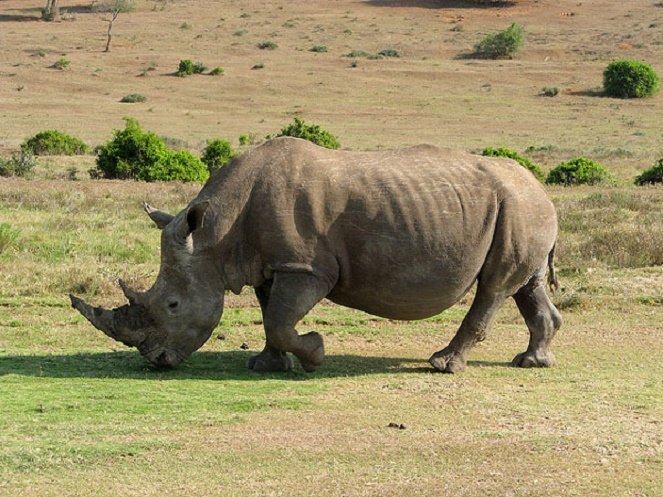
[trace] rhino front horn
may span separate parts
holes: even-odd
[[[131,306],[127,305],[111,310],[91,306],[76,296],[70,295],[72,307],[79,311],[93,326],[108,336],[129,346],[138,346],[143,341],[145,333],[141,328],[142,323],[145,319],[144,315],[138,307],[143,306]]]

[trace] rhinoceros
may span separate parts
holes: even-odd
[[[148,215],[161,230],[161,267],[154,285],[145,292],[136,292],[119,280],[128,304],[112,310],[94,307],[71,295],[72,305],[98,329],[129,346],[135,346],[148,361],[159,367],[174,367],[206,343],[222,316],[225,290],[238,293],[246,286],[253,287],[262,311],[266,342],[264,349],[247,362],[253,371],[285,371],[293,367],[292,353],[308,373],[321,366],[324,355],[323,337],[315,331],[299,335],[294,326],[322,299],[394,320],[416,320],[436,315],[459,301],[477,283],[472,305],[451,342],[428,360],[436,370],[452,373],[465,369],[469,349],[485,338],[497,312],[508,297],[513,297],[530,331],[528,349],[514,357],[515,367],[550,367],[555,361],[549,346],[562,320],[546,293],[545,284],[557,285],[553,262],[558,226],[554,207],[534,175],[511,160],[485,157],[426,145],[396,150],[359,152],[327,150],[302,139],[279,137],[249,150],[216,172],[186,208],[174,216],[144,204]]]

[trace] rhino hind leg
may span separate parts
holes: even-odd
[[[550,343],[562,323],[561,315],[547,296],[541,276],[537,275],[514,295],[514,299],[521,313],[525,320],[530,333],[529,345],[526,351],[517,355],[512,362],[515,367],[552,367],[555,363],[555,359],[550,349]]]
[[[312,372],[320,366],[324,357],[324,346],[322,337],[314,331],[300,336],[295,329],[296,323],[300,320],[321,300],[328,294],[332,286],[322,278],[308,273],[291,273],[279,272],[274,275],[266,305],[263,312],[263,319],[267,341],[265,350],[252,362],[254,370],[263,368],[261,361],[265,359],[267,365],[278,354],[290,352],[296,356],[305,371]]]
[[[451,341],[448,346],[432,355],[429,362],[436,370],[447,373],[456,373],[465,369],[469,351],[475,344],[485,339],[497,312],[507,298],[500,292],[494,292],[479,283],[475,298],[467,314],[463,320],[456,334]]]

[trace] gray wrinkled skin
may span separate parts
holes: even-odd
[[[161,230],[161,269],[152,289],[138,294],[121,283],[130,305],[111,310],[95,308],[72,296],[72,304],[95,326],[114,338],[137,348],[148,360],[159,366],[175,366],[204,344],[222,316],[224,290],[239,293],[246,284],[254,287],[263,313],[266,341],[264,351],[250,359],[248,366],[255,371],[283,371],[292,367],[291,352],[308,372],[320,366],[324,356],[323,338],[315,332],[299,335],[294,326],[323,298],[390,319],[414,320],[433,316],[456,303],[477,282],[475,300],[451,342],[428,360],[437,371],[456,372],[464,369],[470,347],[484,339],[498,309],[509,296],[514,298],[531,334],[528,349],[514,358],[513,365],[524,367],[547,367],[555,363],[549,345],[562,321],[544,289],[546,269],[550,269],[549,282],[556,285],[553,263],[557,226],[555,210],[538,181],[526,170],[510,160],[484,157],[426,146],[390,151],[368,152],[330,151],[300,139],[277,138],[249,151],[217,172],[185,210],[174,216],[145,205],[148,214]]]

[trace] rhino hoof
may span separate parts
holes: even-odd
[[[319,333],[312,331],[301,337],[305,345],[306,352],[305,357],[302,353],[298,357],[302,367],[306,372],[314,372],[322,363],[325,355],[323,338]]]
[[[438,371],[445,373],[455,373],[463,371],[467,365],[465,359],[456,352],[446,348],[432,355],[428,362]]]
[[[552,367],[555,363],[554,355],[550,352],[544,353],[536,353],[527,351],[516,355],[511,364],[516,367],[526,368],[545,367]]]
[[[293,367],[293,360],[287,353],[274,353],[266,350],[252,357],[248,360],[247,367],[256,372],[285,372],[290,371]]]

